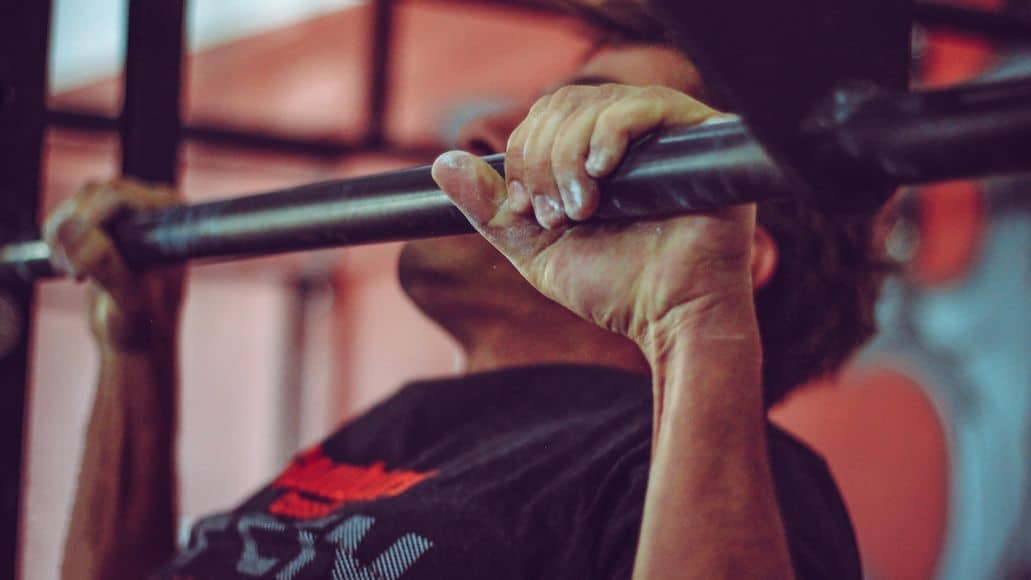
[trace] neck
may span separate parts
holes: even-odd
[[[650,369],[636,347],[624,350],[614,349],[602,341],[597,342],[572,339],[556,341],[549,337],[547,346],[534,345],[531,341],[528,348],[504,348],[512,343],[514,337],[510,329],[499,333],[497,339],[466,349],[466,359],[465,372],[472,373],[514,367],[547,364],[576,364],[595,365],[628,370],[633,372],[648,373]],[[556,345],[557,341],[565,344],[561,347]],[[547,348],[543,353],[537,350],[542,348]]]
[[[637,345],[628,339],[600,328],[541,295],[521,277],[506,260],[477,235],[425,240],[407,244],[400,260],[400,279],[403,289],[417,307],[452,336],[464,350],[467,372],[481,372],[516,366],[558,363],[602,365],[648,374],[649,368]]]

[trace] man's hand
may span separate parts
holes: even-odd
[[[751,301],[750,254],[754,228],[754,208],[748,205],[711,213],[624,224],[583,224],[599,207],[598,179],[614,171],[632,139],[661,127],[698,123],[718,113],[684,94],[664,87],[635,87],[610,84],[598,87],[569,86],[539,100],[509,139],[506,155],[506,183],[488,165],[468,154],[450,151],[434,163],[433,177],[470,221],[539,291],[600,326],[630,337],[648,352],[657,338],[716,305],[729,294]]]
[[[184,274],[181,268],[170,268],[145,274],[130,271],[104,228],[116,217],[131,211],[162,208],[178,203],[178,196],[171,190],[125,179],[108,182],[88,184],[58,208],[48,219],[44,229],[46,238],[52,249],[54,267],[62,272],[89,281],[90,327],[101,348],[122,351],[146,350],[157,341],[170,341],[173,337],[182,299]]]

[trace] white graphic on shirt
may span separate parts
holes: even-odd
[[[314,559],[316,554],[314,546],[315,540],[315,536],[311,531],[298,530],[298,541],[301,546],[301,551],[296,557],[283,567],[277,575],[275,580],[291,580],[309,563]]]
[[[292,580],[301,576],[302,572],[316,559],[316,544],[327,544],[335,548],[331,576],[333,580],[398,580],[433,546],[433,542],[415,533],[404,534],[366,566],[361,565],[356,555],[357,549],[376,522],[375,518],[362,515],[354,515],[341,522],[341,516],[332,516],[316,520],[296,523],[292,529],[276,518],[263,514],[248,514],[238,520],[234,529],[243,544],[236,570],[239,574],[252,577],[266,576],[281,562],[280,558],[261,556],[259,539],[255,537],[254,529],[261,531],[262,539],[284,542],[284,535],[296,533],[298,554],[283,565],[276,575],[276,580]],[[194,544],[173,561],[173,568],[181,569],[209,548],[212,534],[219,532],[230,532],[230,515],[218,515],[203,520],[194,527]]]
[[[398,580],[416,560],[432,547],[432,542],[415,534],[406,534],[396,541],[367,567],[361,566],[354,554],[362,540],[376,520],[366,516],[353,516],[326,535],[326,539],[338,543],[332,575],[333,580]]]
[[[194,526],[193,531],[193,535],[196,539],[192,546],[185,550],[179,553],[172,563],[172,567],[181,567],[186,565],[196,557],[207,549],[209,545],[209,535],[215,532],[221,532],[226,530],[231,519],[230,515],[220,514],[203,519]]]
[[[254,514],[242,517],[237,524],[237,529],[243,541],[243,550],[237,565],[237,572],[251,576],[262,576],[278,563],[278,558],[262,558],[258,552],[258,545],[251,532],[251,527],[271,532],[281,532],[286,530],[284,524],[273,518],[264,514]]]

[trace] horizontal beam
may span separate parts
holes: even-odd
[[[362,153],[382,153],[415,160],[427,160],[440,151],[440,146],[434,144],[402,146],[387,142],[371,148],[363,140],[353,141],[329,137],[313,138],[296,137],[253,129],[193,122],[182,126],[181,136],[184,140],[226,147],[303,156],[329,160]],[[119,130],[120,122],[117,117],[95,111],[65,108],[51,108],[46,115],[50,126],[79,131],[114,132]]]

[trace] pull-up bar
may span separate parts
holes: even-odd
[[[1031,79],[1016,79],[901,95],[867,95],[843,92],[829,109],[807,122],[804,135],[812,154],[825,165],[819,174],[842,176],[833,183],[810,187],[785,175],[752,136],[745,124],[735,117],[653,135],[636,144],[616,172],[601,184],[603,199],[597,220],[644,219],[767,199],[796,197],[830,211],[874,211],[895,186],[1031,169]],[[110,226],[115,242],[131,267],[143,269],[198,258],[231,258],[319,248],[459,234],[473,231],[464,218],[432,181],[428,166],[364,177],[319,183],[256,195],[137,214]],[[39,240],[0,246],[0,276],[33,279],[52,276],[47,245]],[[499,172],[503,171],[503,154],[485,158]]]

